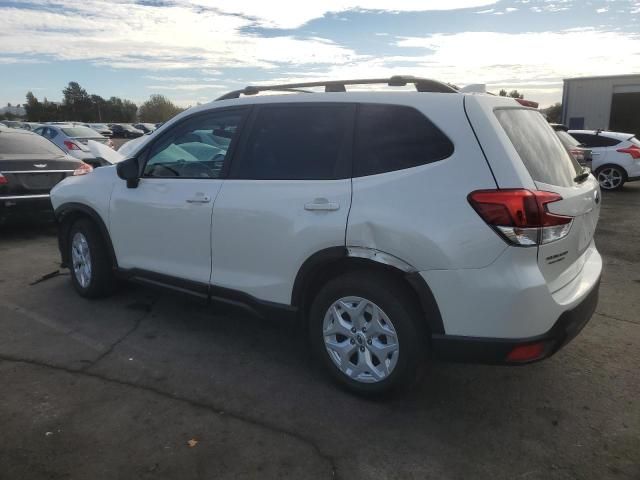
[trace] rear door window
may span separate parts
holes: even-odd
[[[231,178],[275,180],[325,180],[349,177],[350,171],[350,152],[352,125],[355,106],[350,104],[298,104],[296,105],[269,105],[259,107],[252,124],[250,133],[239,161],[233,161]],[[216,141],[220,142],[225,139],[217,137]]]
[[[356,143],[354,177],[371,175],[415,167],[444,159],[452,155],[454,147],[449,138],[418,110],[406,106],[370,104],[364,104],[359,106],[356,130]]]
[[[534,181],[560,186],[571,186],[575,184],[574,178],[583,170],[578,163],[568,152],[544,117],[537,110],[512,108],[510,109],[498,109],[494,112],[498,120]]]

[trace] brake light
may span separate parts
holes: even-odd
[[[484,221],[498,233],[507,243],[518,246],[532,246],[544,244],[563,238],[569,233],[573,219],[572,217],[553,214],[548,211],[547,204],[561,200],[561,196],[555,193],[543,191],[531,191],[524,189],[506,189],[502,190],[483,190],[472,192],[468,197],[468,201]]]
[[[578,162],[584,161],[584,154],[582,150],[576,149],[570,149],[570,152],[576,161],[580,161]]]
[[[639,147],[635,145],[631,145],[630,147],[625,148],[617,149],[617,152],[622,153],[626,153],[631,155],[633,159],[640,159],[640,147]]]
[[[81,149],[75,142],[68,140],[64,140],[64,144],[67,148],[69,150],[81,150]]]
[[[0,185],[4,185],[8,184],[8,182],[7,178],[2,175],[2,173],[0,173]]]
[[[523,106],[537,109],[539,107],[539,103],[537,102],[532,101],[519,98],[514,99]]]
[[[92,172],[94,168],[90,165],[86,163],[82,162],[80,166],[76,169],[74,170],[73,175],[74,176],[84,175]]]

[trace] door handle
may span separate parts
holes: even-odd
[[[339,210],[340,206],[338,202],[330,202],[325,198],[317,198],[310,202],[304,205],[305,210],[310,211],[334,211]]]
[[[211,197],[203,194],[196,194],[196,196],[192,198],[186,199],[186,202],[191,204],[196,203],[208,203],[211,201]]]

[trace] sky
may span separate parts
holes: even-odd
[[[88,91],[105,97],[118,96],[140,103],[156,92],[183,106],[207,102],[228,91],[249,85],[275,82],[377,77],[403,74],[427,77],[462,86],[484,82],[490,92],[515,89],[544,106],[561,100],[563,77],[640,73],[640,0],[369,0],[329,0],[288,2],[275,0],[0,0],[0,105],[24,103],[26,91],[31,91],[41,100],[60,101],[62,90],[69,81],[77,81]]]

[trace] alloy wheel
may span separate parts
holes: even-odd
[[[91,282],[92,266],[89,246],[86,238],[84,234],[80,232],[76,232],[73,237],[71,250],[72,256],[73,273],[76,279],[82,288],[87,288]]]
[[[597,178],[600,185],[602,189],[610,190],[618,188],[621,184],[623,180],[622,173],[617,169],[612,167],[608,167],[599,171]]]
[[[371,301],[362,297],[350,296],[341,298],[333,303],[328,309],[323,319],[323,336],[326,349],[331,359],[341,372],[353,380],[364,383],[373,383],[382,381],[392,373],[397,364],[399,352],[399,343],[395,328],[390,319],[381,308]]]

